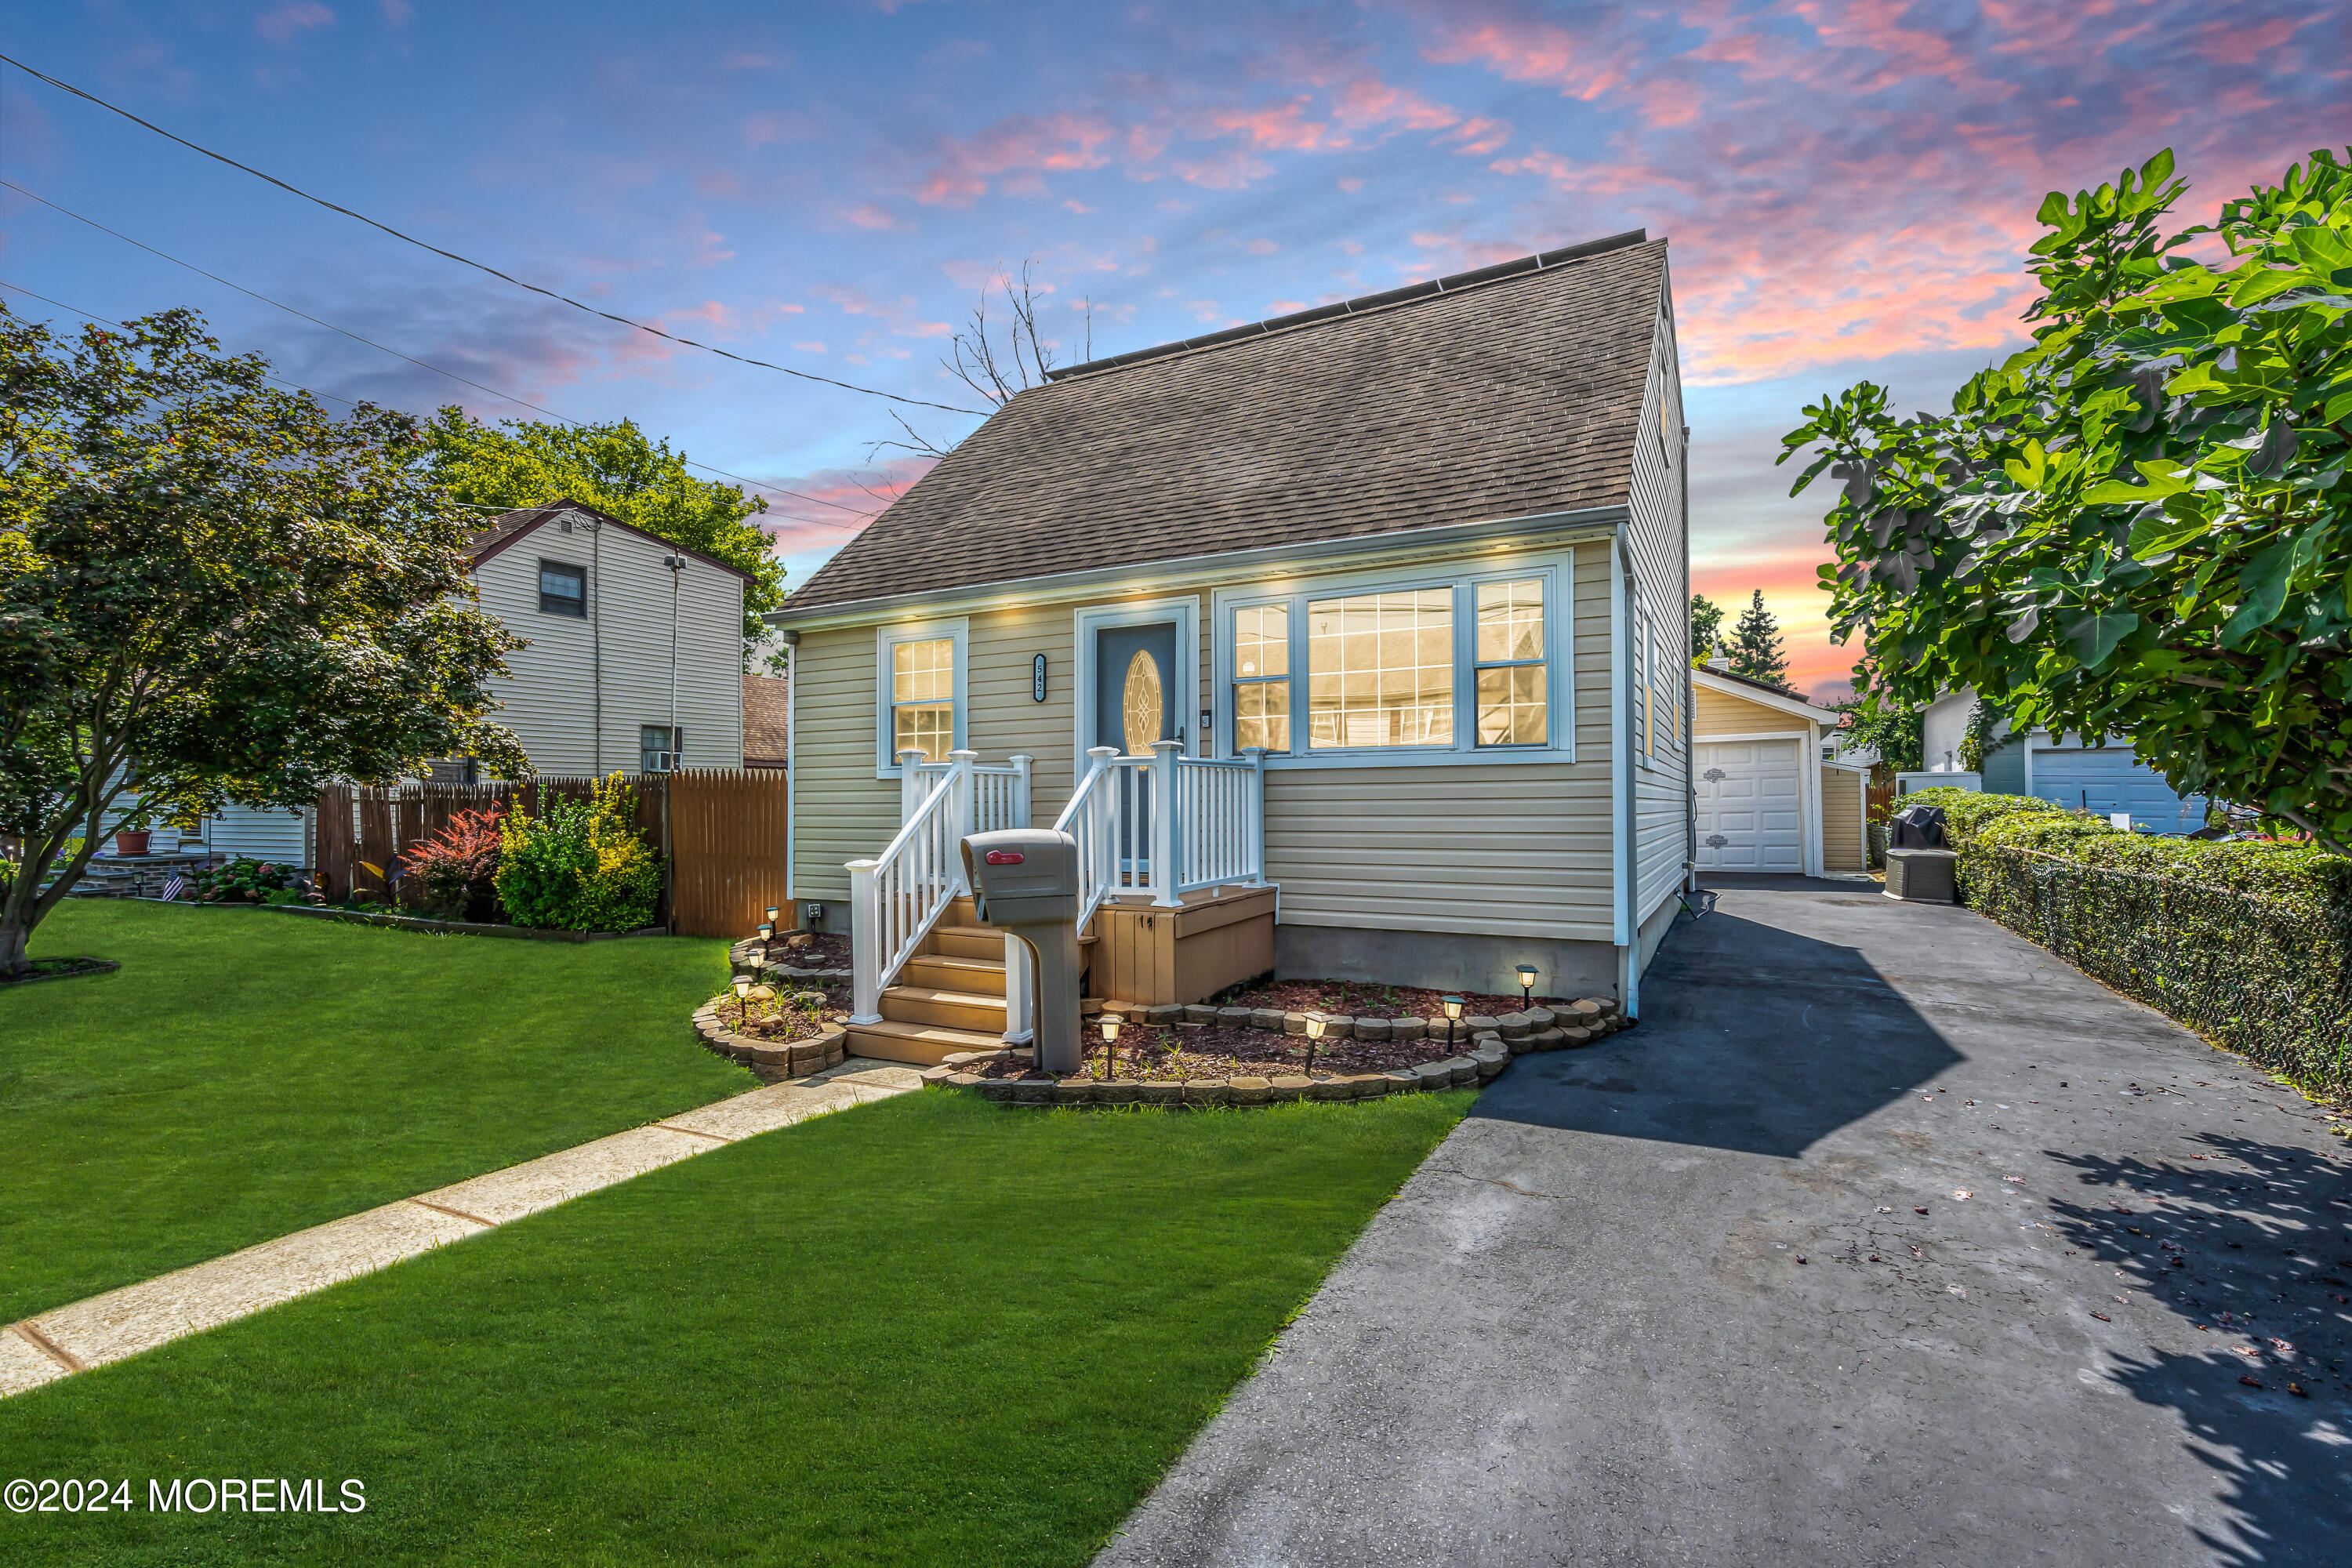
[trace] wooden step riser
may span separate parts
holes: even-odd
[[[955,1029],[1001,1036],[1006,1026],[1005,1006],[1000,999],[993,1007],[977,1001],[953,1002],[884,991],[878,1007],[884,1018],[903,1023]]]
[[[901,984],[997,996],[1005,995],[1005,974],[1002,963],[979,968],[985,961],[946,962],[940,957],[919,956],[907,961],[898,979]]]
[[[939,1066],[950,1053],[997,1048],[1003,1042],[996,1036],[961,1031],[932,1031],[923,1037],[909,1037],[903,1024],[877,1027],[847,1026],[847,1045],[852,1055],[922,1066]]]
[[[927,943],[930,951],[940,956],[993,961],[1001,964],[1004,952],[1004,939],[1000,935],[969,935],[954,931],[935,931]]]

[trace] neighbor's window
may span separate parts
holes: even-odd
[[[585,567],[541,559],[539,569],[539,607],[541,613],[583,617],[587,615]]]
[[[1347,748],[1421,745],[1451,746],[1454,742],[1454,594],[1450,586],[1313,601],[1307,605],[1309,747]]]
[[[944,761],[954,749],[954,642],[951,637],[895,643],[891,649],[891,710],[894,755],[910,749],[921,751],[926,761]]]
[[[1478,745],[1544,745],[1548,741],[1543,580],[1534,578],[1477,584],[1475,658]]]
[[[674,771],[682,765],[683,729],[667,726],[641,725],[641,771],[649,773]]]
[[[1237,752],[1256,746],[1274,752],[1288,752],[1290,712],[1289,610],[1285,605],[1244,607],[1235,612],[1233,661],[1234,679],[1234,749]]]

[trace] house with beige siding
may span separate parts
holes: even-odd
[[[963,902],[955,840],[987,826],[1058,826],[1078,839],[1089,993],[1119,1002],[1192,1001],[1264,972],[1516,994],[1516,965],[1534,963],[1541,994],[1612,994],[1636,1011],[1640,976],[1675,911],[1689,855],[1686,451],[1665,244],[1635,233],[1066,369],[1013,398],[769,616],[793,648],[792,889],[822,927],[854,938],[858,1049],[917,1061],[1025,1033],[1024,974]]]
[[[1870,758],[1841,753],[1832,738],[1840,717],[1777,685],[1733,673],[1721,659],[1694,670],[1694,865],[1700,874],[1718,871],[1818,876],[1861,873],[1867,868],[1866,809]]]
[[[579,775],[743,766],[743,590],[749,577],[738,568],[646,532],[583,503],[564,500],[497,515],[473,538],[470,554],[478,603],[523,640],[493,688],[501,706],[495,717],[515,732],[536,770],[542,775]],[[314,865],[310,814],[258,812],[236,806],[203,822],[198,838],[217,855],[247,854],[301,866]],[[462,761],[436,765],[436,776],[462,781],[471,765]]]

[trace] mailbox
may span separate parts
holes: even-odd
[[[1084,1060],[1079,1033],[1079,955],[1076,923],[1078,909],[1076,842],[1071,836],[1048,829],[1013,829],[972,835],[962,840],[961,852],[979,921],[1013,936],[1035,960],[1034,1061],[1040,1069],[1059,1075],[1076,1071]]]

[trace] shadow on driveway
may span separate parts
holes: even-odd
[[[1641,1024],[1595,1050],[1523,1058],[1477,1101],[1473,1115],[1556,1129],[1651,1139],[1783,1157],[1799,1156],[1834,1131],[1867,1117],[1953,1066],[1959,1055],[1856,947],[1808,936],[1718,907],[1701,917],[1680,916],[1643,980]],[[1888,902],[1873,890],[1782,878],[1788,883],[1884,906]]]

